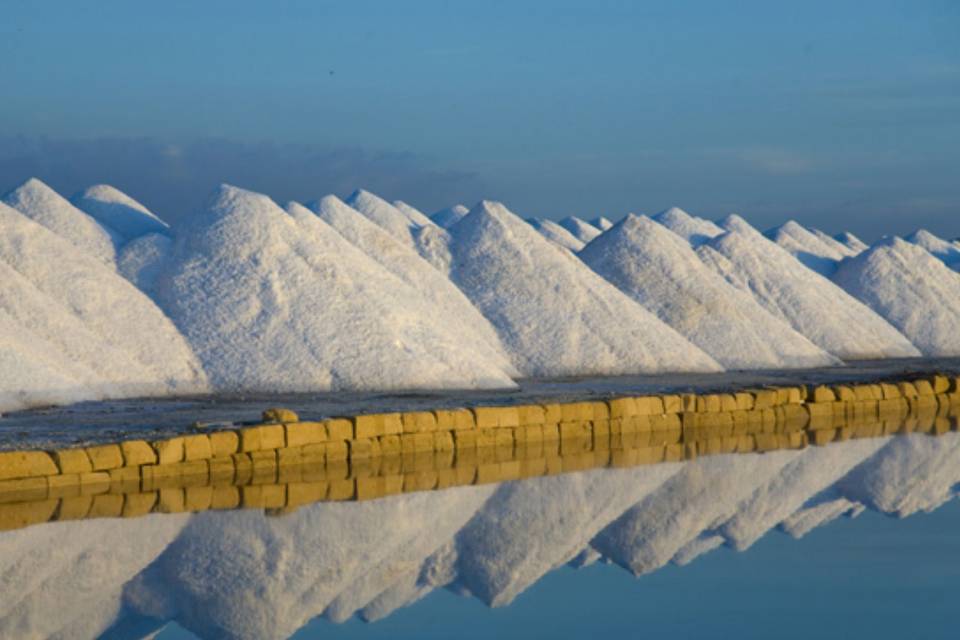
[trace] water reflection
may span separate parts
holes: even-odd
[[[636,574],[649,574],[668,564],[685,565],[722,545],[745,551],[772,528],[799,537],[840,516],[869,509],[900,517],[935,509],[953,497],[960,477],[960,434],[953,432],[939,436],[915,435],[851,440],[827,446],[756,454],[724,455],[624,469],[603,469],[503,483],[403,495],[365,502],[323,502],[303,507],[296,512],[270,516],[254,510],[47,523],[0,534],[0,637],[142,637],[172,621],[204,638],[285,638],[319,615],[336,624],[356,616],[373,622],[412,605],[435,589],[447,589],[494,606],[507,606],[549,572],[568,564],[582,566],[603,558]]]

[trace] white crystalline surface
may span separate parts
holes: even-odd
[[[817,228],[810,227],[809,230],[819,239],[828,246],[838,251],[844,256],[853,256],[860,252],[866,245],[859,247],[845,243]],[[859,241],[856,237],[851,234],[847,234],[851,240]]]
[[[922,247],[896,237],[891,237],[880,241],[854,258],[850,258],[841,265],[834,277],[835,282],[886,319],[906,336],[927,356],[960,356],[960,274],[952,270]]]
[[[151,233],[136,238],[124,245],[117,257],[117,270],[121,275],[147,294],[153,296],[156,280],[166,266],[166,262],[172,250],[173,242],[169,235],[158,233]]]
[[[865,249],[869,246],[859,238],[850,232],[843,232],[834,236],[834,239],[849,248],[853,253],[850,255],[855,255]]]
[[[55,191],[38,179],[33,178],[6,194],[2,201],[22,214],[50,230],[87,253],[96,257],[104,263],[113,264],[115,257],[114,235],[111,230],[106,228],[89,215],[78,209]]]
[[[939,237],[924,229],[920,229],[906,237],[905,240],[921,247],[953,269],[960,270],[960,248],[954,243]]]
[[[362,189],[356,191],[345,200],[346,204],[353,208],[390,233],[400,242],[411,247],[415,247],[413,232],[415,225],[408,216],[393,205],[373,193]]]
[[[603,232],[589,223],[575,216],[569,216],[561,220],[558,224],[569,231],[572,235],[585,244],[587,244]]]
[[[824,366],[835,363],[835,359],[791,328],[784,320],[769,313],[749,294],[733,286],[704,264],[685,240],[648,218],[631,214],[586,247],[579,255],[585,263],[710,355],[728,369]]]
[[[157,298],[200,357],[216,390],[300,391],[323,389],[466,388],[513,386],[510,376],[498,365],[497,353],[483,359],[481,349],[471,349],[419,292],[362,252],[328,224],[305,209],[296,217],[287,214],[266,196],[223,185],[212,197],[207,208],[181,229],[166,268],[156,282]]]
[[[456,333],[465,350],[465,354],[477,351],[477,346],[483,346],[477,356],[482,360],[495,360],[501,369],[512,371],[511,360],[502,345],[495,329],[460,290],[447,278],[410,248],[397,241],[394,237],[337,198],[331,195],[309,204],[309,209],[365,254],[418,292],[430,309],[429,313],[442,318],[456,318],[457,320],[446,325],[450,331]],[[431,224],[433,230],[444,233]]]
[[[402,213],[409,219],[411,223],[419,227],[436,225],[428,216],[411,205],[399,200],[397,200],[392,203],[394,207]]]
[[[197,360],[175,327],[153,302],[102,261],[7,206],[0,204],[0,359],[11,363],[0,370],[0,410],[40,402],[145,395],[200,392],[207,388]]]
[[[722,234],[725,230],[709,220],[693,216],[678,207],[672,207],[655,215],[651,218],[686,240],[694,247],[701,245],[709,240]]]
[[[842,251],[834,245],[827,242],[810,230],[791,220],[784,224],[765,233],[767,237],[793,255],[802,263],[809,268],[828,277],[836,270],[837,264],[847,256],[846,252]]]
[[[457,204],[438,211],[430,216],[431,221],[443,228],[447,228],[455,224],[463,217],[469,213],[469,209],[465,206],[461,204]]]
[[[585,246],[584,242],[576,237],[568,230],[551,220],[539,218],[531,218],[526,221],[543,236],[555,244],[568,250],[575,253],[579,251]]]
[[[85,212],[116,233],[125,242],[144,235],[155,233],[167,233],[170,227],[150,211],[143,205],[124,193],[109,185],[95,185],[74,196],[71,200],[76,207]]]
[[[611,228],[614,224],[609,219],[603,216],[599,216],[594,218],[589,221],[591,225],[595,227],[601,231],[605,231]]]
[[[828,279],[806,267],[781,247],[766,238],[738,217],[732,217],[725,222],[732,230],[712,240],[698,251],[701,259],[731,283],[751,293],[767,310],[788,322],[795,329],[821,348],[843,359],[851,359],[918,356],[919,352],[907,339],[885,320]]]
[[[717,362],[590,269],[570,253],[556,247],[501,204],[486,201],[479,204],[451,230],[452,279],[494,325],[522,375],[534,376],[676,370],[699,371],[721,370]]]

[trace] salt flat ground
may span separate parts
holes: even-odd
[[[418,391],[404,392],[342,392],[279,394],[213,395],[86,402],[65,406],[8,413],[0,417],[0,450],[46,448],[68,444],[91,444],[131,438],[156,438],[193,430],[194,423],[217,425],[258,420],[264,408],[279,406],[294,410],[304,419],[385,411],[423,410],[474,405],[568,401],[621,395],[672,392],[708,392],[771,385],[837,383],[901,377],[935,371],[960,374],[960,358],[909,358],[856,361],[840,366],[805,369],[693,373],[520,380],[518,388],[509,390]]]

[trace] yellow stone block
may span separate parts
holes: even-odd
[[[265,423],[294,423],[299,421],[298,415],[292,410],[281,408],[270,408],[262,412],[262,421]]]
[[[500,406],[496,407],[476,407],[472,408],[477,428],[489,428],[514,427],[519,426],[519,414],[515,406]]]
[[[349,500],[354,499],[356,488],[354,479],[345,479],[343,480],[332,480],[329,486],[327,499],[333,501],[340,501]]]
[[[61,473],[66,474],[73,474],[88,473],[94,471],[88,455],[84,449],[66,449],[53,452],[53,456]],[[0,464],[2,464],[2,458],[0,458]]]
[[[258,485],[269,484],[275,484],[277,481],[277,474],[278,468],[276,450],[269,450],[255,451],[249,453],[253,468],[253,472],[250,484]]]
[[[205,434],[192,434],[183,437],[184,455],[185,461],[206,460],[212,457],[212,449],[209,437]]]
[[[265,485],[247,486],[241,487],[241,504],[243,508],[268,509],[276,509],[283,508],[286,503],[286,488],[284,485],[272,484],[263,484]]]
[[[518,414],[519,423],[521,426],[530,425],[542,425],[545,421],[545,409],[540,405],[535,404],[533,405],[520,405],[516,407]]]
[[[185,501],[185,493],[184,489],[178,488],[166,488],[159,490],[156,510],[161,513],[181,513],[186,510]]]
[[[299,447],[305,445],[326,442],[328,438],[326,425],[322,422],[300,422],[285,424],[286,436],[286,447]]]
[[[771,408],[777,404],[778,400],[778,395],[775,389],[758,389],[750,391],[754,397],[754,409],[764,409]]]
[[[56,519],[60,521],[85,519],[92,505],[93,500],[93,496],[86,495],[84,496],[66,497],[60,500],[60,504],[57,513]]]
[[[663,404],[664,412],[667,413],[680,413],[683,409],[682,401],[680,395],[672,394],[661,396]]]
[[[90,459],[94,471],[104,471],[121,467],[123,466],[123,458],[121,450],[119,446],[115,444],[111,444],[89,447],[87,447],[87,454]]]
[[[929,381],[935,394],[943,394],[949,392],[951,388],[950,380],[946,376],[939,374],[935,374]]]
[[[345,441],[354,438],[354,424],[351,419],[343,418],[332,418],[324,421],[327,431],[328,437],[330,441]]]
[[[48,495],[51,498],[62,498],[80,496],[80,475],[75,473],[63,474],[47,477]]]
[[[0,503],[5,503],[27,501],[43,500],[47,499],[49,486],[47,477],[36,477],[18,478],[6,480],[0,480]]]
[[[362,439],[357,439],[349,442],[349,454],[351,462],[358,460],[371,458],[374,454],[373,451],[373,443],[378,441],[374,438],[366,438]]]
[[[613,418],[625,418],[637,415],[637,407],[636,400],[631,397],[624,397],[611,399],[607,401],[609,415]]]
[[[143,440],[129,440],[120,443],[120,447],[125,467],[133,467],[157,463],[157,455],[153,448],[149,443]]]
[[[79,474],[81,493],[83,495],[94,495],[107,492],[110,487],[110,478],[108,473],[104,472],[91,472],[89,473]]]
[[[402,420],[402,430],[406,433],[431,432],[437,430],[437,422],[435,414],[430,411],[415,411],[413,412],[405,412],[401,414]]]
[[[475,429],[476,425],[474,415],[469,409],[461,409],[439,410],[434,412],[437,419],[437,428],[444,430],[456,430]]]
[[[47,453],[39,451],[15,451],[13,452],[0,452],[0,480],[19,478],[56,475],[60,472],[52,457]]]
[[[0,504],[0,530],[14,530],[37,524],[48,522],[53,517],[58,505],[58,500],[46,500],[15,504]]]
[[[286,495],[288,507],[298,507],[316,503],[325,500],[329,486],[329,482],[301,482],[288,484]]]
[[[236,486],[215,486],[212,491],[210,508],[216,510],[226,510],[239,508],[240,504],[240,488]]]
[[[736,409],[740,411],[751,411],[754,407],[754,398],[753,394],[746,392],[736,392],[734,396],[736,404]]]
[[[663,401],[660,396],[643,396],[634,398],[637,410],[637,415],[642,416],[646,416],[659,415],[665,412]]]
[[[110,477],[110,493],[125,493],[138,491],[141,484],[141,473],[139,467],[122,467],[124,468],[112,469],[107,472]]]
[[[123,495],[111,494],[103,494],[94,496],[90,510],[87,515],[87,518],[117,518],[122,516],[124,500]]]
[[[921,379],[913,382],[913,386],[914,386],[919,396],[931,396],[935,395],[934,389],[930,381],[925,379]]]
[[[213,457],[228,457],[239,451],[239,435],[234,431],[223,430],[214,432],[209,435],[210,446]],[[312,423],[301,423],[304,424],[314,424]]]
[[[733,394],[719,394],[720,404],[720,411],[725,412],[732,412],[738,409],[736,398]]]
[[[812,396],[812,401],[816,403],[821,403],[834,402],[837,398],[834,392],[831,388],[824,385],[819,385],[814,387],[811,394]]]
[[[332,463],[345,462],[348,458],[348,446],[346,441],[334,441],[326,443],[326,462],[328,466]]]
[[[166,465],[178,463],[184,461],[184,452],[183,439],[179,437],[154,442],[153,447],[157,454],[157,464],[162,465]]]
[[[253,474],[253,463],[250,454],[242,453],[231,455],[235,471],[234,483],[238,485],[248,484],[252,480]]]
[[[184,506],[187,511],[196,512],[205,511],[210,509],[212,504],[213,489],[209,486],[203,486],[199,487],[192,487],[185,489],[184,498]]]
[[[449,431],[438,431],[433,434],[433,449],[437,452],[449,452],[454,451],[455,447],[454,446],[453,433]]]
[[[133,517],[140,517],[151,513],[158,500],[158,492],[146,492],[144,493],[131,493],[123,495],[124,501],[121,515],[126,518]]]

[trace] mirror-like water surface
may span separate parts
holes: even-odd
[[[365,502],[322,502],[288,513],[247,510],[46,523],[0,534],[0,637],[159,638],[412,637],[581,637],[603,633],[632,637],[670,632],[688,636],[788,636],[955,637],[948,619],[959,585],[956,537],[960,516],[952,500],[960,477],[960,433],[920,434],[850,440],[819,447],[754,454],[722,455],[622,469],[602,469],[502,483],[402,495]]]

